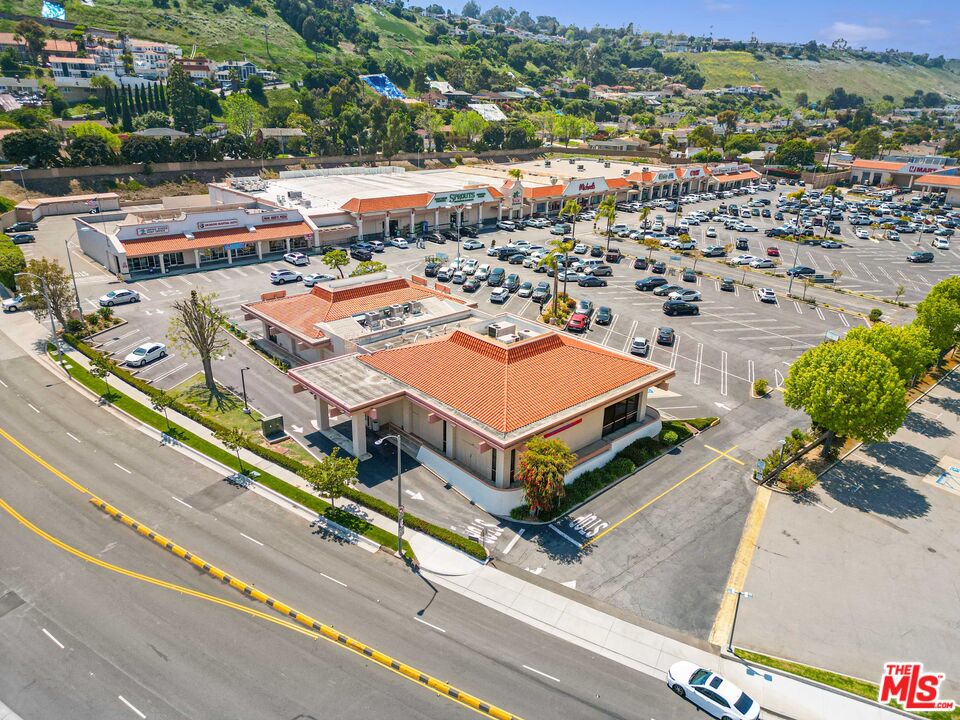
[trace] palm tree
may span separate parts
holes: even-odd
[[[828,216],[824,224],[824,229],[822,239],[826,238],[828,226],[831,221],[830,217],[832,214],[836,197],[841,194],[838,188],[834,185],[830,185],[823,189],[823,195],[830,197],[830,203]]]
[[[647,221],[651,212],[650,207],[643,207],[639,213],[640,228],[646,231]]]
[[[508,171],[508,176],[516,180],[522,180],[522,170],[519,168],[514,168]]]
[[[546,255],[540,260],[539,264],[553,270],[553,306],[552,313],[555,318],[557,314],[558,292],[558,285],[559,265],[558,260],[559,254],[552,252]],[[558,241],[551,241],[551,247]]]
[[[607,237],[606,249],[609,251],[611,236],[611,226],[615,223],[616,217],[616,199],[614,195],[606,195],[599,206],[597,215],[598,219],[606,219],[606,228],[605,232]]]
[[[573,239],[569,240],[564,237],[558,237],[548,241],[548,249],[553,251],[553,254],[564,256],[564,270],[565,274],[563,290],[565,296],[567,292],[567,288],[566,269],[568,265],[568,255],[574,246]],[[558,280],[559,270],[556,266],[556,261],[554,261],[555,265],[554,276],[554,293],[556,299],[556,292]],[[556,302],[554,306],[556,308]]]
[[[572,199],[566,201],[561,211],[561,215],[564,219],[568,218],[571,225],[571,237],[575,238],[575,229],[578,216],[582,210],[582,206],[576,200]]]

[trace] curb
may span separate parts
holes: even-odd
[[[481,713],[498,720],[521,720],[519,717],[479,699],[376,650],[296,610],[203,560],[167,538],[158,534],[95,496],[88,500],[100,510],[182,559],[253,600],[265,604],[282,615],[286,615],[302,625],[319,633],[326,638],[383,666]]]

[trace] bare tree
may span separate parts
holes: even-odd
[[[201,294],[194,289],[187,300],[176,301],[173,306],[175,313],[168,328],[168,339],[172,345],[185,353],[199,357],[203,368],[205,385],[212,392],[217,391],[212,369],[212,359],[219,355],[228,355],[231,351],[228,336],[222,329],[227,317],[213,304],[217,296],[215,293]]]

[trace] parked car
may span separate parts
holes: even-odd
[[[158,343],[145,343],[136,348],[124,358],[124,363],[130,367],[142,367],[152,362],[166,357],[167,353],[165,345]]]
[[[726,251],[723,247],[716,245],[708,245],[703,251],[703,255],[706,257],[726,257]]]
[[[508,300],[510,296],[510,291],[503,287],[496,287],[491,291],[490,302],[498,304],[502,304]]]
[[[916,251],[907,256],[907,261],[913,263],[930,263],[934,261],[934,253],[927,251]]]
[[[775,303],[777,299],[776,294],[774,290],[770,288],[759,288],[757,291],[757,298],[762,302]]]
[[[669,327],[659,327],[657,335],[657,343],[664,345],[673,345],[675,340],[675,333],[673,329]]]
[[[824,240],[820,242],[820,247],[830,249],[842,248],[842,244],[836,241],[832,240]]]
[[[15,244],[27,244],[35,242],[35,236],[27,233],[18,233],[10,236],[11,241]]]
[[[774,246],[769,246],[766,250],[767,256],[772,257],[780,257],[780,251],[778,247]]]
[[[478,229],[473,226],[460,226],[459,233],[461,237],[477,238],[479,233]],[[480,246],[482,247],[482,242]]]
[[[4,229],[3,233],[8,235],[30,231],[36,231],[40,228],[37,223],[29,221],[19,221]]]
[[[735,248],[738,250],[749,250],[749,243],[748,239],[744,238],[737,238],[736,241]]]
[[[511,221],[499,221],[496,225],[497,228],[505,231],[512,232],[516,230],[516,225]]]
[[[650,348],[649,342],[645,337],[637,336],[631,341],[630,350],[631,354],[640,355],[638,356],[645,357],[648,355]]]
[[[816,270],[808,266],[794,266],[786,271],[787,276],[792,276],[797,277],[808,276],[816,274]]]
[[[470,239],[463,242],[462,248],[465,250],[469,250],[480,249],[484,247],[484,243],[478,240]]]
[[[130,289],[121,289],[119,290],[113,290],[100,297],[98,301],[100,306],[111,307],[117,305],[129,303],[135,303],[140,301],[140,296],[138,292]],[[293,271],[285,270],[283,272],[291,272]]]
[[[466,281],[463,284],[462,288],[464,292],[474,292],[478,290],[483,284],[475,277],[468,277]]]
[[[388,244],[394,247],[401,249],[407,249],[409,246],[408,241],[404,238],[400,237],[396,237],[389,240]]]
[[[505,280],[506,273],[504,269],[499,267],[496,267],[491,270],[487,279],[488,286],[495,287],[501,286]]]
[[[672,300],[680,300],[688,302],[701,301],[701,292],[687,288],[678,290],[674,291],[668,296]]]
[[[4,299],[2,302],[2,308],[4,313],[20,311],[27,299],[27,295],[20,293],[9,298]]]
[[[653,294],[657,296],[669,296],[673,292],[683,289],[682,286],[671,284],[666,284],[658,287],[653,290]]]
[[[950,250],[950,243],[949,239],[941,237],[933,239],[932,246],[937,249]]]
[[[765,268],[771,268],[775,267],[775,263],[771,259],[767,258],[757,258],[749,263],[750,267],[758,269]]]
[[[584,332],[589,328],[589,317],[582,313],[574,312],[569,318],[566,325],[566,330],[570,332],[575,332],[579,333]]]
[[[520,287],[520,280],[519,276],[515,273],[511,273],[505,279],[503,287],[507,289],[511,293],[518,291]]]
[[[617,263],[622,259],[622,254],[619,248],[611,248],[606,252],[605,257],[606,261],[612,263]]]
[[[694,304],[680,300],[671,300],[664,302],[662,309],[667,316],[686,315],[693,315],[695,316],[700,314],[700,308]]]
[[[549,226],[549,221],[545,218],[535,218],[528,221],[527,223],[530,227],[539,228],[543,228]]]
[[[534,288],[532,282],[528,281],[524,281],[519,286],[517,294],[519,297],[528,298],[532,296]]]
[[[467,276],[465,272],[461,270],[457,270],[453,272],[451,280],[453,284],[462,285],[466,282]]]
[[[576,254],[586,254],[588,251],[588,246],[584,243],[577,243],[572,250]]]
[[[710,238],[717,238],[717,231],[715,227],[710,226],[706,229],[705,237]]]
[[[729,720],[757,720],[760,716],[760,705],[734,684],[721,676],[687,661],[678,661],[669,668],[667,675],[667,685],[676,694],[716,718],[725,718]]]
[[[683,282],[688,282],[697,283],[697,275],[693,270],[688,268],[683,271],[681,278]]]
[[[476,271],[474,276],[481,281],[486,281],[491,273],[491,267],[488,263],[484,263],[479,265]]]
[[[367,261],[372,260],[373,254],[371,250],[355,246],[350,249],[350,257],[359,261]]]
[[[578,280],[578,285],[581,287],[607,287],[607,281],[593,275],[581,275]]]
[[[592,275],[600,277],[611,277],[613,274],[612,269],[609,265],[603,264],[595,264],[597,265],[587,266],[586,272]]]
[[[864,228],[857,228],[855,231],[855,236],[859,239],[869,239],[870,235],[868,230]]]
[[[326,282],[336,279],[336,277],[330,274],[318,273],[313,273],[306,275],[303,279],[304,285],[307,287],[314,287],[317,283]]]
[[[544,304],[551,298],[551,291],[549,283],[545,281],[540,281],[531,295],[531,300],[536,303]]]
[[[595,324],[605,326],[611,324],[613,317],[613,313],[610,307],[606,306],[600,306],[597,310],[594,320]]]
[[[721,291],[731,292],[735,292],[735,283],[733,279],[725,277],[720,280],[719,287]]]
[[[385,247],[384,243],[378,240],[374,240],[367,242],[373,252],[380,253],[385,252]]]
[[[652,273],[659,274],[664,274],[666,271],[666,264],[661,261],[655,261],[650,269]]]
[[[309,264],[309,260],[305,254],[300,252],[290,252],[283,255],[283,260],[295,266],[303,266]]]

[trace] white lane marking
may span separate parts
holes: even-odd
[[[416,621],[442,633],[446,634],[446,630],[430,623],[416,616],[412,617]]]
[[[172,375],[188,366],[184,363],[158,376],[153,378],[151,382],[155,383],[160,381]]]
[[[189,508],[193,509],[193,506],[189,504],[181,499],[175,496],[171,496],[174,500],[183,505]]]
[[[796,311],[800,314],[802,314],[802,308],[799,302],[798,301],[794,301],[794,305],[796,309]]]
[[[825,320],[825,318],[822,311],[819,307],[815,307],[816,311],[820,320]]]
[[[578,548],[580,548],[581,544],[559,529],[552,524],[551,523],[548,527],[572,544]]]
[[[73,440],[78,443],[82,442],[75,436],[69,432],[65,432],[65,434]]]
[[[124,703],[127,706],[143,720],[147,717],[138,709],[121,695],[118,695],[118,699]]]
[[[102,344],[102,346],[106,346],[124,339],[142,331],[138,328],[130,331],[122,335],[120,335]]]
[[[845,327],[850,327],[850,325],[845,316],[843,313],[837,313],[841,321]]]
[[[8,388],[9,387],[6,383],[1,380],[0,381],[0,386],[1,384],[4,388]]]
[[[727,397],[727,360],[728,354],[726,351],[722,351],[721,356],[721,376],[720,391],[722,396]]]
[[[65,646],[56,638],[45,628],[42,628],[42,632],[61,649],[65,649]]]
[[[700,385],[701,379],[702,362],[703,352],[703,343],[698,343],[697,345],[694,375],[693,381],[695,385]]]
[[[321,572],[320,575],[325,578],[343,587],[347,587],[346,583],[344,583],[336,579]]]
[[[169,289],[173,289],[173,286],[169,284],[166,280],[162,279],[159,279],[159,283],[163,285],[165,287]]]
[[[748,360],[748,380],[752,388],[752,386],[755,380],[755,365],[754,360]]]
[[[254,543],[260,546],[261,546],[265,545],[263,543],[249,536],[242,532],[240,534],[245,538]]]
[[[693,409],[699,406],[669,406],[667,407],[659,407],[655,408],[659,411],[666,410]]]
[[[115,462],[113,464],[118,468],[127,473],[128,474],[132,474],[132,472],[124,467]]]
[[[504,556],[509,554],[523,535],[525,531],[522,527],[514,537],[508,544],[504,551]]]
[[[39,414],[40,414],[40,410],[30,403],[27,403],[30,408],[35,412]]]
[[[559,679],[541,671],[527,665],[523,665],[522,667],[530,671],[549,679],[559,683],[560,681]]]

